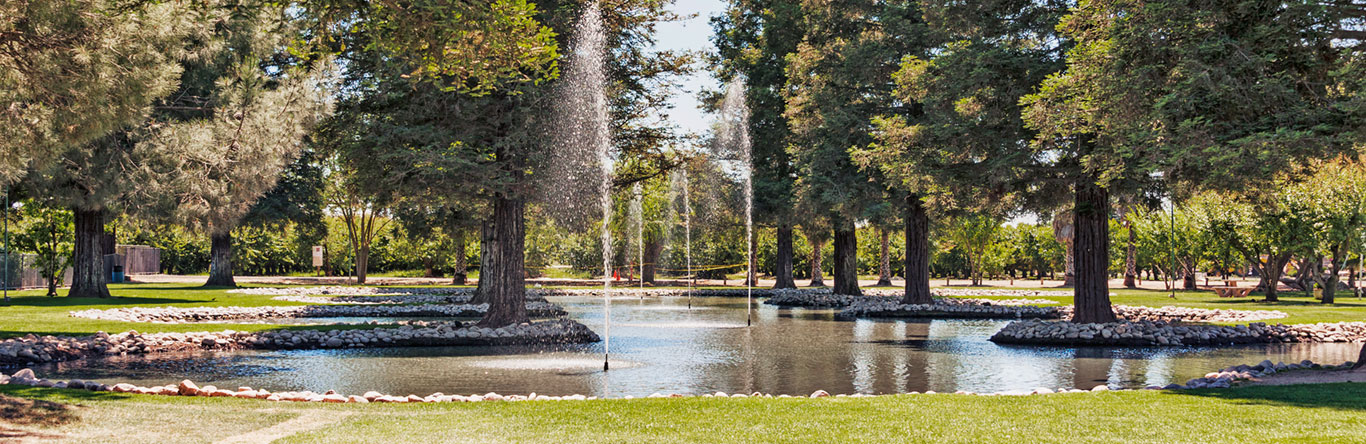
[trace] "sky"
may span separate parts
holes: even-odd
[[[720,0],[677,0],[672,9],[680,15],[696,14],[697,16],[685,21],[662,23],[657,28],[657,50],[690,50],[712,52],[714,48],[710,41],[712,31],[708,21],[711,16],[721,14],[725,9],[725,3]],[[682,79],[682,89],[676,93],[671,101],[675,108],[669,112],[671,119],[675,121],[683,132],[703,133],[707,131],[713,118],[698,108],[697,92],[702,88],[719,89],[718,84],[708,71],[700,70],[691,76]]]

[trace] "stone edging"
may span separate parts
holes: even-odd
[[[143,334],[133,331],[111,335],[103,332],[83,337],[29,335],[0,341],[0,367],[25,365],[115,355],[214,350],[260,349],[265,350],[288,349],[322,349],[421,346],[477,346],[498,345],[588,343],[600,341],[600,337],[581,323],[565,319],[527,323],[493,329],[460,322],[416,322],[396,328],[312,330],[276,330],[257,332],[239,332],[235,331]]]
[[[1073,306],[1043,307],[1029,305],[1033,300],[1000,300],[968,299],[956,304],[945,303],[948,299],[937,300],[935,304],[902,304],[898,301],[888,300],[867,299],[858,301],[836,314],[836,319],[873,318],[977,318],[1018,319],[1022,318],[1041,319],[1071,319]],[[1283,311],[1248,311],[1167,306],[1159,308],[1117,305],[1113,308],[1120,319],[1136,321],[1193,322],[1245,322],[1286,317]]]
[[[72,317],[131,322],[172,323],[235,321],[281,318],[364,317],[481,317],[487,312],[488,304],[423,304],[419,305],[319,305],[240,307],[236,306],[210,307],[139,307],[108,309],[94,309],[69,312]],[[546,302],[527,302],[526,307],[529,315],[535,317],[553,317],[566,315],[562,307]]]
[[[1349,322],[1289,325],[1257,323],[1235,326],[1191,325],[1179,325],[1167,322],[1140,321],[1099,324],[1081,324],[1065,322],[1017,321],[1011,323],[991,337],[991,341],[1004,344],[1053,345],[1127,345],[1159,346],[1174,345],[1213,345],[1255,343],[1334,342],[1366,342],[1366,322]]]
[[[1204,377],[1192,379],[1184,385],[1172,384],[1162,387],[1150,386],[1146,389],[1189,389],[1212,388],[1227,388],[1242,382],[1255,381],[1259,378],[1289,371],[1309,369],[1319,370],[1350,369],[1356,362],[1350,361],[1340,365],[1329,365],[1315,363],[1309,360],[1304,360],[1299,363],[1286,364],[1282,362],[1273,364],[1270,360],[1265,360],[1255,365],[1243,365],[1231,366],[1215,372],[1207,373]]]

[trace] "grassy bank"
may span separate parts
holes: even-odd
[[[1061,442],[1171,443],[1176,442],[1358,442],[1366,433],[1366,384],[1332,384],[1167,392],[1141,391],[1014,397],[927,395],[810,399],[656,399],[550,402],[390,405],[333,405],[274,403],[226,398],[177,398],[0,386],[1,437],[46,437],[78,442],[212,442],[235,436],[248,442],[384,442],[403,439],[419,442],[968,442],[980,443]]]
[[[320,328],[311,326],[259,324],[165,324],[106,321],[71,317],[68,313],[76,310],[130,307],[158,307],[302,305],[297,303],[275,300],[271,296],[228,293],[226,288],[208,288],[191,284],[118,284],[109,286],[114,298],[104,299],[70,298],[63,296],[52,298],[44,296],[42,290],[11,291],[12,301],[8,306],[0,305],[0,338],[26,335],[30,333],[42,335],[86,335],[101,331],[113,333],[134,330],[142,332],[182,332],[231,329],[241,331],[253,331],[287,328],[297,329]],[[1299,323],[1354,321],[1366,320],[1366,301],[1354,298],[1340,298],[1338,304],[1324,305],[1299,293],[1282,295],[1282,301],[1277,303],[1259,302],[1256,298],[1222,299],[1208,291],[1178,292],[1175,299],[1169,298],[1167,291],[1114,289],[1113,302],[1117,304],[1153,306],[1172,305],[1216,309],[1279,310],[1288,313],[1289,317],[1268,322]],[[1066,305],[1072,302],[1070,297],[1043,297]]]

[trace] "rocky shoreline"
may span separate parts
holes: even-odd
[[[1366,322],[1347,322],[1291,325],[1256,323],[1235,326],[1185,325],[1170,322],[1142,320],[1100,324],[1082,324],[1067,322],[1018,321],[1011,323],[991,337],[991,341],[1002,344],[1035,345],[1069,345],[1173,346],[1192,345],[1217,345],[1259,343],[1334,342],[1366,342]]]
[[[1027,304],[1036,303],[1030,300],[1009,300],[953,299],[937,299],[934,304],[904,304],[894,300],[869,300],[857,301],[836,314],[835,319],[850,320],[858,318],[942,318],[965,319],[1014,319],[1023,318],[1056,319],[1067,313],[1059,307],[1041,307]]]
[[[904,294],[903,290],[866,289],[861,296],[833,294],[829,289],[770,290],[771,295],[765,304],[787,307],[826,308],[844,308],[864,303],[879,304],[898,303]],[[1036,298],[1046,296],[1071,296],[1066,292],[1026,290],[974,289],[933,289],[932,294],[939,300],[975,301],[981,305],[1040,305],[1057,304],[1057,301]],[[1010,297],[1014,299],[992,299],[970,298],[972,296]]]
[[[1045,307],[1035,306],[1041,300],[1019,299],[998,300],[980,299],[939,299],[933,304],[904,304],[894,300],[866,298],[855,302],[836,314],[836,319],[877,318],[983,318],[1006,319],[1070,319],[1072,315],[1072,306]],[[1170,306],[1155,308],[1149,307],[1116,305],[1114,309],[1118,318],[1129,321],[1195,322],[1214,322],[1223,323],[1246,322],[1287,317],[1283,311],[1251,311],[1216,309],[1217,310]]]
[[[268,350],[291,349],[318,349],[429,346],[470,346],[587,343],[600,341],[599,336],[581,323],[565,319],[511,325],[494,329],[479,327],[472,322],[415,322],[395,328],[314,330],[277,330],[257,332],[240,332],[236,331],[144,334],[133,331],[111,335],[103,332],[83,337],[30,335],[0,341],[0,367],[12,367],[50,362],[123,355],[194,351],[220,351],[250,349]]]
[[[94,309],[70,312],[70,316],[93,319],[132,322],[173,323],[245,321],[292,318],[361,317],[481,317],[487,312],[488,304],[420,304],[416,305],[319,305],[240,307],[236,306],[214,307],[141,307],[106,309]],[[562,307],[546,302],[527,302],[526,307],[530,317],[556,317],[567,314]]]

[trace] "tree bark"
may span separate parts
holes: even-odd
[[[1197,288],[1196,271],[1194,262],[1190,263],[1190,264],[1183,266],[1183,290],[1196,290]]]
[[[86,298],[109,298],[110,294],[107,285],[109,277],[105,274],[102,245],[104,233],[105,215],[104,210],[90,211],[74,208],[74,221],[73,280],[68,296]]]
[[[1128,232],[1126,250],[1125,265],[1124,286],[1127,288],[1137,288],[1136,278],[1138,274],[1136,257],[1137,253],[1136,240],[1136,235],[1132,223],[1128,223]]]
[[[1351,370],[1357,370],[1363,368],[1363,366],[1366,366],[1366,345],[1363,345],[1361,351],[1357,360],[1353,366]]]
[[[905,219],[905,295],[902,303],[911,304],[929,304],[933,302],[932,295],[930,291],[929,242],[929,219],[921,197],[917,195],[907,196],[907,211]]]
[[[205,286],[236,287],[234,278],[232,261],[233,257],[231,232],[219,234],[211,234],[211,255],[210,274]]]
[[[834,247],[835,254],[833,294],[845,295],[862,295],[858,285],[857,262],[857,243],[855,227],[853,220],[845,220],[837,223],[838,228],[834,230]]]
[[[355,270],[358,285],[366,284],[368,272],[368,260],[370,252],[370,246],[368,242],[364,242],[360,247],[356,253]]]
[[[823,242],[814,239],[811,243],[813,248],[810,261],[811,269],[811,278],[810,287],[824,287],[823,274],[823,256],[821,251],[823,248]]]
[[[482,327],[498,327],[530,321],[526,311],[525,291],[524,250],[525,233],[524,216],[525,204],[523,200],[498,197],[495,201],[492,227],[489,231],[494,245],[488,249],[489,256],[482,259],[483,267],[479,281],[483,287],[483,295],[490,306],[478,325]]]
[[[649,240],[644,247],[644,264],[642,274],[642,282],[647,283],[652,285],[656,284],[659,257],[663,249],[663,244],[655,240]]]
[[[1075,277],[1074,302],[1075,307],[1073,322],[1082,323],[1100,323],[1115,322],[1116,318],[1109,297],[1107,272],[1108,268],[1109,237],[1108,233],[1109,199],[1108,190],[1096,184],[1094,176],[1078,180],[1076,184],[1074,218],[1075,223],[1074,254]]]
[[[1324,278],[1322,304],[1335,304],[1335,295],[1339,281],[1339,274],[1343,267],[1346,257],[1345,249],[1341,248],[1335,251],[1330,263],[1329,272]]]
[[[879,229],[880,235],[880,251],[879,274],[879,279],[875,286],[892,286],[890,264],[890,232],[885,229]]]
[[[453,276],[452,285],[465,285],[467,282],[467,263],[465,255],[467,244],[467,238],[464,230],[459,230],[453,233],[455,248],[455,261],[452,274]]]
[[[492,249],[495,247],[496,239],[494,235],[494,223],[492,219],[481,222],[480,231],[480,279],[478,279],[475,294],[469,303],[474,304],[490,303],[487,294],[487,281],[484,274],[489,266],[488,258],[493,257]]]
[[[776,281],[774,287],[776,289],[792,289],[796,287],[793,277],[793,229],[791,224],[783,223],[778,226],[776,235],[777,247],[775,262],[775,269],[774,273]]]

